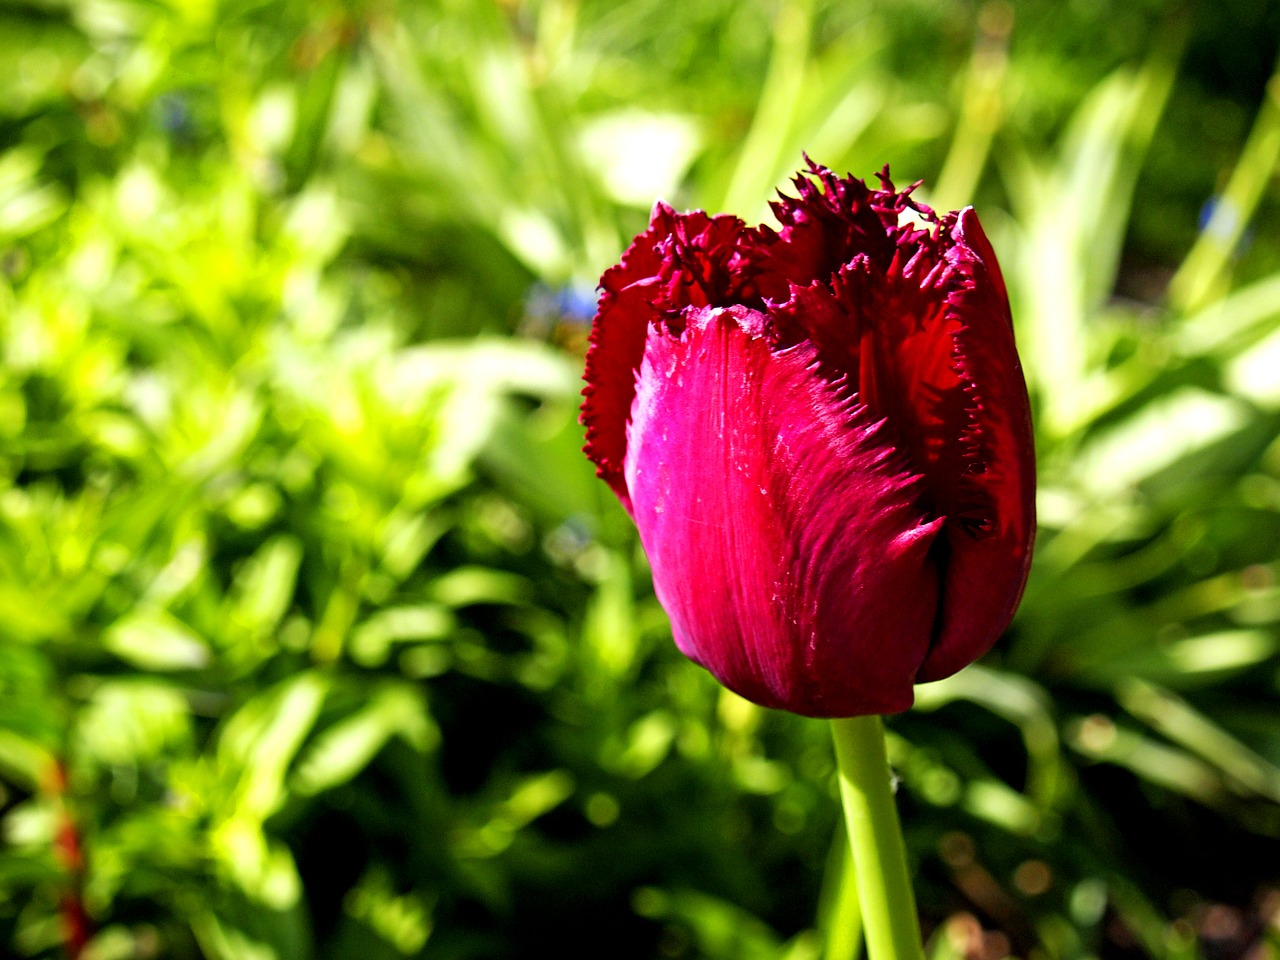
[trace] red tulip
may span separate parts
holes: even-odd
[[[880,174],[881,190],[810,163],[809,175],[794,180],[800,195],[772,205],[782,230],[656,205],[648,228],[604,275],[586,365],[583,413],[589,455],[637,524],[677,646],[731,689],[759,704],[823,718],[898,712],[912,705],[914,683],[945,678],[985,653],[1009,623],[1026,582],[1034,525],[1034,461],[1027,394],[1015,346],[1006,290],[992,249],[972,208],[938,217]]]

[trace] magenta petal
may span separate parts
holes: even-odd
[[[637,237],[617,265],[609,269],[600,280],[601,293],[586,360],[584,399],[581,418],[586,428],[586,453],[597,466],[598,476],[607,481],[626,507],[629,503],[621,471],[626,443],[625,426],[635,391],[635,379],[642,358],[647,329],[656,312],[651,305],[664,255],[659,245],[668,237],[675,213],[661,203],[654,208],[649,229]]]
[[[630,508],[622,467],[626,444],[625,431],[649,324],[678,316],[683,309],[700,306],[733,295],[742,263],[736,247],[745,227],[739,219],[727,216],[711,217],[699,211],[682,214],[659,202],[652,211],[649,228],[635,239],[618,264],[605,272],[600,281],[601,292],[586,359],[582,421],[586,429],[585,453],[597,466],[597,474],[608,482],[625,507]]]
[[[949,555],[943,586],[935,644],[921,670],[919,681],[937,680],[951,675],[986,652],[1011,621],[1027,579],[1035,527],[1035,471],[1033,438],[1027,394],[1014,340],[1007,296],[992,250],[971,207],[961,212],[951,235],[957,245],[947,254],[960,280],[947,299],[948,314],[959,321],[956,337],[957,366],[970,389],[974,425],[964,442],[973,445],[972,462],[977,465],[968,475],[946,478],[961,495],[980,501],[984,524],[980,533],[963,523],[948,523],[946,535]]]
[[[767,317],[746,307],[689,309],[681,336],[655,326],[649,332],[627,433],[625,480],[640,535],[653,568],[656,593],[671,617],[676,644],[727,686],[757,703],[817,717],[900,712],[912,703],[912,684],[931,640],[938,592],[937,564],[931,550],[943,520],[930,518],[921,504],[922,482],[906,472],[904,458],[889,444],[885,430],[839,386],[824,378],[813,347],[807,342],[776,351],[765,336]]]

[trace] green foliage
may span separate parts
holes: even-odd
[[[868,176],[890,159],[900,182],[927,177],[939,205],[978,201],[1005,268],[1036,410],[1042,486],[1037,560],[1019,619],[987,662],[919,691],[917,709],[892,721],[891,748],[933,954],[1051,957],[1244,955],[1280,888],[1280,564],[1280,235],[1276,231],[1276,17],[1243,0],[1200,10],[1161,3],[989,4],[770,2],[278,3],[8,0],[0,10],[0,621],[0,953],[19,956],[215,958],[584,956],[849,957],[856,918],[836,914],[844,872],[830,749],[824,726],[745,705],[676,654],[628,521],[581,456],[576,393],[592,287],[658,198],[756,216],[806,151],[822,163]],[[1238,919],[1236,940],[1214,940],[1210,915]]]

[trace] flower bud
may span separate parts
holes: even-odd
[[[1027,394],[1015,346],[1007,293],[992,249],[971,207],[942,217],[893,188],[885,171],[879,190],[812,164],[795,182],[799,194],[773,204],[780,228],[748,227],[738,218],[654,207],[649,227],[604,276],[587,359],[583,411],[588,454],[635,521],[678,647],[734,691],[759,704],[823,718],[897,712],[911,706],[913,683],[944,678],[986,653],[1009,623],[1026,582],[1034,530],[1034,456]]]

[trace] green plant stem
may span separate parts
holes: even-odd
[[[852,849],[869,960],[924,960],[917,914],[906,861],[905,848],[893,796],[882,722],[877,715],[832,720],[832,728],[847,829]]]
[[[970,64],[963,95],[960,115],[949,151],[930,198],[937,207],[945,210],[956,209],[971,202],[989,156],[993,139],[1003,120],[1005,91],[1004,84],[1008,63],[1008,50],[1012,21],[1012,13],[996,17],[980,18],[980,33]]]
[[[862,942],[862,920],[853,858],[846,831],[838,828],[835,835],[819,906],[819,928],[825,944],[824,960],[858,960]]]
[[[770,192],[780,173],[779,162],[799,104],[803,103],[805,73],[809,62],[813,22],[813,0],[786,0],[780,6],[773,29],[774,43],[768,69],[752,123],[743,143],[737,163],[722,203],[714,208],[745,213],[753,210]],[[788,171],[794,158],[787,156],[785,165]]]

